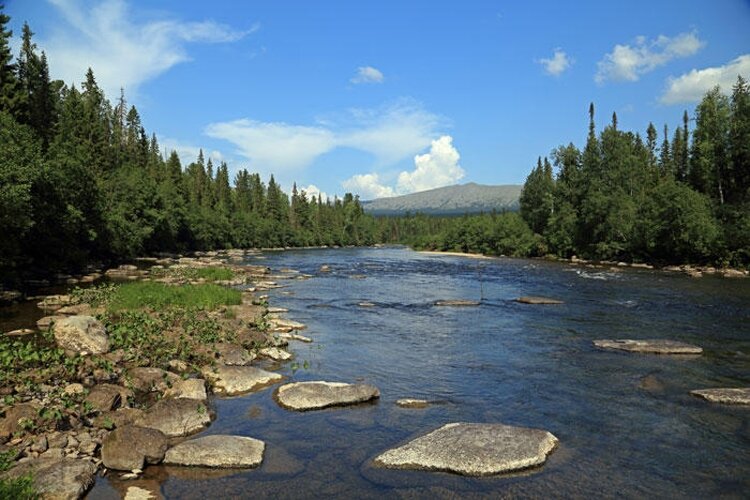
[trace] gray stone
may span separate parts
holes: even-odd
[[[526,304],[543,305],[548,305],[563,304],[564,302],[560,300],[543,297],[535,296],[523,296],[514,300],[517,302]]]
[[[481,303],[478,301],[457,299],[455,300],[439,300],[435,302],[435,306],[442,306],[463,307],[477,306]]]
[[[700,397],[708,401],[715,403],[742,405],[750,405],[750,387],[745,387],[743,388],[718,388],[694,390],[689,393],[695,396]]]
[[[39,319],[36,323],[37,327],[41,330],[47,331],[52,325],[58,321],[67,318],[63,315],[52,315],[50,316],[45,316]]]
[[[259,466],[262,462],[265,446],[264,442],[250,437],[225,435],[212,435],[183,442],[168,450],[163,463],[176,465],[227,468],[251,468]]]
[[[109,340],[104,325],[94,317],[88,316],[71,316],[56,321],[53,325],[53,333],[56,341],[59,346],[67,350],[82,354],[101,354],[106,353],[109,349]]]
[[[110,469],[123,470],[142,469],[145,464],[155,464],[161,462],[168,447],[167,438],[162,432],[156,429],[129,425],[117,429],[110,433],[104,440],[102,444],[101,455],[104,465]]]
[[[208,398],[205,385],[205,381],[202,379],[188,379],[186,380],[180,380],[174,383],[171,388],[167,389],[163,395],[167,398],[183,398],[204,401]]]
[[[287,329],[292,330],[301,330],[307,328],[304,324],[299,322],[287,319],[281,318],[270,318],[269,323],[273,329],[278,329],[283,330]]]
[[[333,406],[346,406],[366,402],[378,398],[380,394],[379,390],[374,386],[362,384],[354,384],[320,381],[300,382],[287,384],[277,389],[275,396],[278,403],[283,407],[291,410],[302,411],[320,409]]]
[[[214,350],[217,355],[220,362],[226,365],[235,366],[243,366],[248,365],[255,359],[255,355],[249,352],[241,346],[229,343],[219,343],[215,345]]]
[[[27,461],[18,465],[9,471],[0,475],[0,479],[16,478],[30,474],[33,478],[33,488],[41,499],[80,499],[94,483],[97,467],[91,461],[68,458],[61,458],[53,456],[45,457]]]
[[[291,359],[292,355],[288,352],[281,349],[277,347],[267,347],[259,350],[259,354],[263,356],[271,359],[275,361],[285,361]]]
[[[514,471],[542,465],[551,451],[556,447],[558,441],[555,436],[544,430],[510,426],[501,424],[449,423],[400,447],[389,450],[374,459],[375,465],[388,468],[442,471],[450,472],[471,476],[485,476]]]
[[[36,423],[38,419],[38,412],[39,408],[37,405],[29,403],[15,404],[12,408],[5,411],[5,417],[0,420],[0,441],[10,438],[14,434],[18,432],[25,432],[24,425],[25,422],[31,422]]]
[[[288,332],[282,332],[278,334],[279,339],[287,341],[292,340],[298,341],[306,343],[311,343],[314,341],[310,338],[299,334]]]
[[[217,366],[215,367],[205,367],[202,371],[204,377],[211,382],[216,393],[231,396],[261,389],[273,384],[279,382],[283,379],[282,375],[250,366]]]
[[[677,341],[662,339],[641,340],[629,339],[604,339],[602,340],[594,340],[593,343],[596,347],[603,349],[616,350],[639,353],[664,354],[701,354],[704,350],[697,346]]]
[[[156,429],[162,432],[168,437],[178,437],[193,434],[207,427],[211,421],[211,415],[209,410],[203,402],[191,399],[163,399],[147,410],[135,423],[139,426]]]

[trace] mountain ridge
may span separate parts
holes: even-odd
[[[364,201],[362,205],[365,211],[373,215],[402,215],[408,212],[413,213],[417,212],[433,215],[457,215],[467,213],[474,213],[507,210],[517,210],[522,185],[484,185],[471,182],[470,183],[447,186],[405,195]]]

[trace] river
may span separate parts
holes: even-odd
[[[393,247],[379,248],[269,252],[261,262],[275,269],[291,268],[315,275],[314,279],[283,281],[286,287],[270,291],[270,305],[289,308],[288,317],[309,325],[304,334],[315,339],[313,344],[291,343],[296,362],[276,367],[291,380],[361,381],[378,386],[382,394],[377,404],[299,413],[282,410],[272,399],[272,389],[241,397],[213,400],[218,417],[205,434],[242,434],[267,442],[265,463],[257,470],[231,472],[149,467],[141,481],[126,483],[100,478],[88,498],[111,498],[131,484],[160,488],[166,498],[274,497],[425,498],[528,496],[542,497],[742,497],[750,491],[750,408],[715,405],[689,395],[691,389],[750,385],[750,280],[707,277],[699,279],[649,270],[592,268],[540,261],[428,255]],[[373,456],[448,422],[495,422],[547,429],[561,440],[544,467],[510,476],[467,478],[445,473],[385,470],[371,467]],[[667,338],[698,344],[705,349],[700,357],[643,355],[601,351],[591,345],[598,338]],[[519,305],[512,300],[520,295],[539,295],[565,300],[562,306]],[[394,401],[407,396],[436,401],[427,409],[402,409]],[[435,307],[439,299],[482,300],[478,307]],[[317,272],[323,263],[331,267],[330,273]],[[375,307],[360,307],[365,300]]]

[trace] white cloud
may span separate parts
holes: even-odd
[[[595,76],[595,81],[601,84],[608,80],[615,81],[637,81],[640,76],[666,64],[673,59],[682,58],[695,54],[705,45],[705,41],[700,40],[694,32],[686,32],[670,38],[661,34],[655,39],[649,41],[643,36],[636,37],[634,46],[616,44],[611,53],[606,54],[602,60],[598,62],[598,70]]]
[[[189,43],[225,43],[235,41],[260,28],[256,23],[248,31],[239,31],[225,25],[211,21],[185,22],[172,19],[150,21],[138,24],[133,22],[127,3],[123,0],[106,0],[88,9],[80,0],[49,0],[61,13],[64,21],[52,34],[50,38],[39,41],[39,45],[46,50],[50,61],[51,73],[69,83],[78,83],[83,80],[88,67],[92,68],[99,84],[110,98],[116,97],[123,86],[130,95],[136,94],[139,85],[161,74],[175,65],[190,60],[185,45]]]
[[[561,48],[556,48],[554,51],[553,57],[548,59],[546,58],[539,59],[537,62],[543,66],[546,73],[555,77],[560,75],[570,67],[573,61]]]
[[[414,156],[415,169],[411,171],[402,171],[398,176],[395,189],[383,183],[377,173],[355,175],[341,183],[344,188],[359,194],[365,199],[387,197],[421,191],[454,184],[465,176],[465,172],[459,164],[460,155],[453,145],[451,136],[445,135],[431,142],[430,152]]]
[[[384,77],[383,73],[379,70],[373,67],[369,66],[362,67],[358,67],[356,75],[349,80],[354,84],[371,83],[381,83],[384,81]]]
[[[378,198],[391,197],[396,195],[394,189],[381,183],[378,173],[371,173],[369,174],[358,174],[342,182],[342,186],[347,190],[360,195],[364,199],[373,199]]]
[[[676,78],[670,77],[667,83],[667,89],[660,99],[663,104],[689,103],[699,101],[707,91],[718,85],[724,93],[730,93],[733,86],[736,82],[738,75],[750,80],[750,54],[744,54],[722,66],[711,67],[698,70],[694,69]]]
[[[436,140],[432,141],[430,151],[422,155],[417,155],[414,159],[415,169],[411,172],[401,172],[398,177],[397,190],[401,193],[408,193],[426,190],[453,184],[465,176],[465,172],[458,163],[460,156],[457,150],[452,144],[452,137],[445,135]]]
[[[376,165],[388,165],[398,162],[423,150],[438,133],[438,129],[445,122],[440,117],[409,101],[402,101],[377,109],[355,109],[342,116],[312,126],[289,124],[281,122],[267,122],[245,119],[209,124],[204,131],[208,136],[225,140],[237,146],[237,153],[250,161],[252,168],[276,172],[303,168],[311,164],[316,158],[337,148],[352,148],[369,153],[375,157]]]
[[[226,160],[223,154],[219,151],[215,150],[211,150],[175,139],[167,137],[157,136],[157,138],[161,151],[166,153],[165,157],[168,157],[171,151],[176,151],[183,167],[196,160],[201,149],[203,149],[204,157],[206,161],[211,158],[214,164],[217,165]]]
[[[306,187],[302,186],[298,186],[298,189],[301,193],[303,190],[306,194],[308,201],[310,201],[318,198],[319,194],[324,203],[329,198],[328,194],[322,191],[314,184],[311,184]]]

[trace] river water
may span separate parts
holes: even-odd
[[[276,270],[287,267],[315,275],[314,279],[283,281],[287,287],[270,291],[270,305],[289,308],[288,318],[306,323],[314,344],[291,343],[298,370],[290,362],[273,367],[292,380],[322,380],[371,383],[380,388],[382,398],[375,404],[301,413],[286,411],[273,402],[272,389],[241,397],[212,401],[219,417],[206,432],[248,435],[267,442],[265,461],[259,469],[248,471],[209,471],[149,466],[143,479],[136,482],[100,479],[88,498],[110,498],[134,484],[150,489],[159,488],[166,498],[286,498],[317,497],[379,498],[570,497],[746,497],[750,491],[750,408],[710,404],[688,394],[691,389],[750,385],[750,281],[706,277],[698,279],[648,270],[614,270],[517,259],[479,259],[421,254],[401,247],[268,252],[262,262]],[[549,429],[561,442],[542,468],[508,476],[470,479],[447,473],[384,470],[372,467],[371,460],[381,452],[449,422],[493,422]],[[698,357],[643,355],[601,351],[591,345],[598,338],[667,338],[699,344],[706,352]],[[521,305],[512,300],[520,295],[540,295],[565,300],[562,306]],[[402,409],[394,401],[406,397],[424,398],[437,402],[426,409]],[[433,306],[440,298],[481,300],[481,306],[458,308]],[[330,265],[330,273],[317,272],[322,264]],[[365,300],[376,305],[368,308],[357,305]]]

